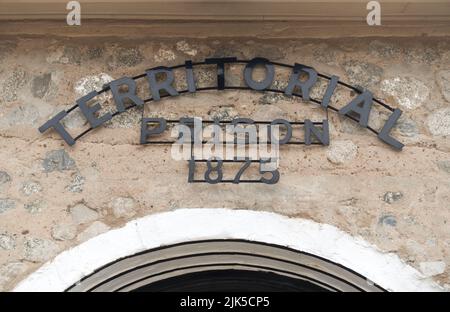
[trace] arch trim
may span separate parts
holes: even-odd
[[[264,243],[287,247],[324,258],[350,269],[389,291],[443,291],[441,287],[430,279],[425,279],[421,273],[405,263],[394,253],[384,253],[371,244],[358,237],[353,237],[333,226],[303,219],[291,218],[274,213],[246,210],[237,210],[216,208],[212,209],[205,208],[199,209],[190,208],[149,215],[129,222],[124,227],[106,232],[62,253],[30,275],[17,285],[14,291],[63,291],[94,271],[116,260],[150,249],[190,241],[213,239],[239,239]]]

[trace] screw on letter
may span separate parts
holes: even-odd
[[[70,26],[77,25],[77,26],[81,25],[81,6],[79,2],[77,1],[70,1],[69,3],[68,1],[66,8],[67,10],[71,10],[67,15],[66,20],[68,25]]]
[[[375,25],[377,26],[381,25],[381,6],[379,2],[380,1],[370,1],[369,3],[368,1],[366,8],[367,10],[371,10],[368,14],[366,19],[369,26],[373,26]]]

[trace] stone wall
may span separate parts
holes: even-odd
[[[300,217],[334,225],[354,236],[360,236],[387,252],[394,252],[406,262],[444,286],[450,283],[450,182],[450,37],[381,37],[313,39],[198,38],[108,37],[95,35],[76,37],[33,35],[1,35],[0,45],[0,290],[9,290],[19,281],[60,252],[112,228],[117,228],[136,217],[183,207],[222,207],[272,211],[295,218]],[[76,99],[114,79],[143,73],[145,69],[159,65],[177,65],[187,59],[202,60],[206,57],[231,55],[245,60],[258,56],[285,63],[301,63],[315,67],[319,72],[338,75],[343,81],[369,88],[379,98],[405,111],[393,134],[406,145],[401,153],[380,142],[371,132],[359,128],[354,122],[329,112],[331,146],[291,146],[282,148],[280,165],[281,179],[277,185],[246,184],[234,185],[187,184],[187,163],[172,160],[169,146],[139,146],[140,109],[132,109],[85,136],[72,147],[67,146],[54,131],[41,135],[36,129],[56,113],[73,105]],[[282,96],[245,91],[225,91],[204,93],[169,99],[145,108],[145,115],[172,117],[193,116],[229,118],[237,116],[267,119],[289,116],[300,119],[303,115],[322,118],[323,112],[310,104]],[[74,134],[87,125],[83,116],[74,114],[64,125]],[[334,100],[341,103],[354,95],[348,92]],[[111,103],[111,96],[105,95],[103,100],[106,110]],[[202,82],[215,78],[207,75],[198,77]],[[371,122],[376,128],[381,126],[375,117]],[[241,83],[236,73],[232,82]],[[381,112],[373,111],[376,116],[383,117]]]

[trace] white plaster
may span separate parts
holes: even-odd
[[[441,287],[410,266],[401,261],[395,254],[381,252],[374,246],[360,238],[354,238],[333,226],[296,218],[290,218],[273,213],[244,210],[216,209],[205,209],[183,209],[151,215],[129,222],[122,228],[109,231],[60,254],[52,261],[43,266],[20,283],[13,291],[62,291],[93,271],[117,259],[156,247],[182,242],[205,239],[243,239],[285,246],[319,256],[340,264],[357,272],[390,291],[443,291]]]

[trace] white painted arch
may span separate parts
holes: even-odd
[[[58,255],[55,259],[47,263],[22,281],[13,291],[63,291],[81,279],[103,266],[116,260],[147,250],[183,242],[210,239],[240,239],[260,242],[287,247],[321,257],[344,266],[364,276],[389,291],[443,291],[441,287],[429,279],[425,279],[421,273],[406,264],[395,254],[382,252],[374,246],[360,238],[351,236],[331,225],[317,223],[310,220],[290,218],[273,213],[247,210],[217,209],[194,209],[190,208],[155,214],[131,221],[121,228],[106,232]]]

